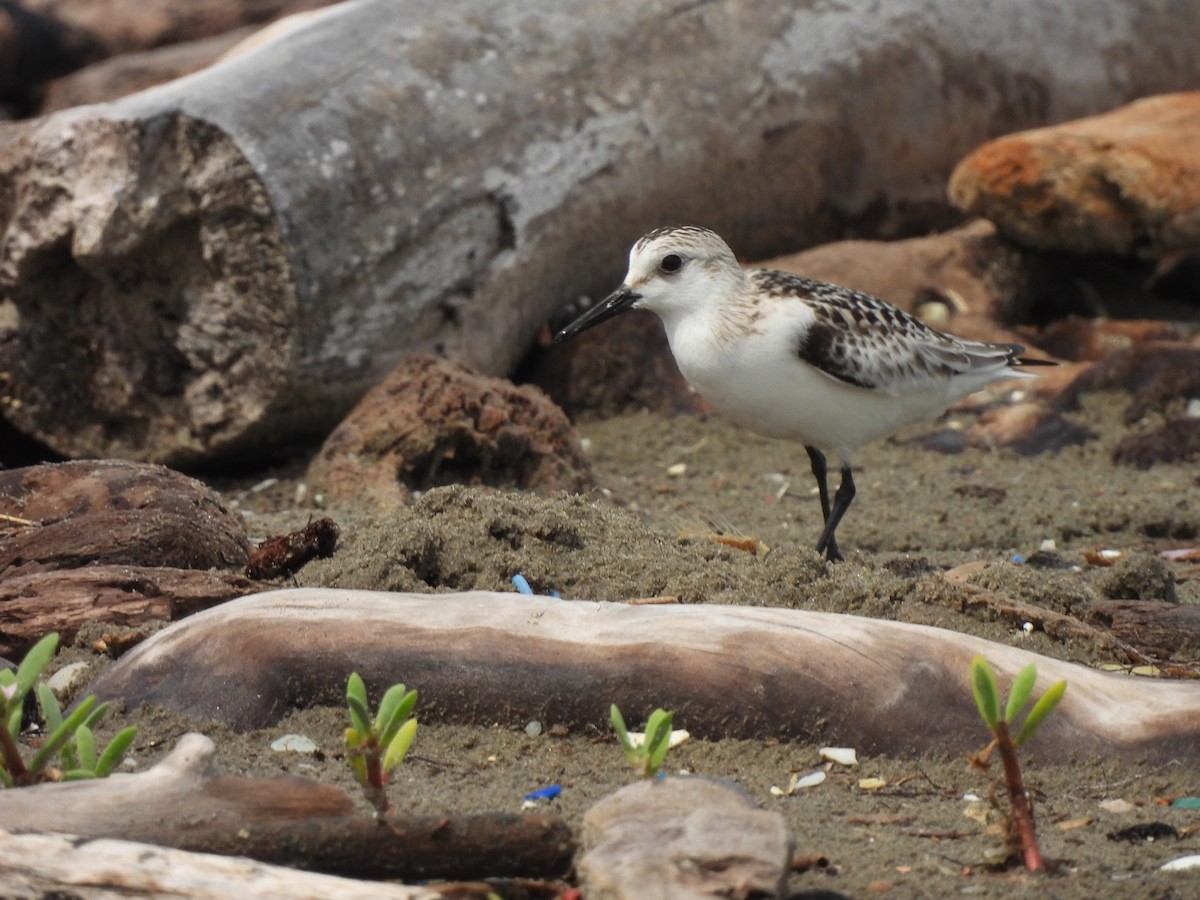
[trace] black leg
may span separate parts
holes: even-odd
[[[826,459],[823,453],[815,447],[806,445],[805,447],[810,459],[812,472],[817,482],[821,507],[823,515],[823,522],[827,522],[830,514],[830,506],[827,483],[827,466]]]
[[[856,493],[851,467],[847,465],[841,469],[841,483],[833,499],[832,507],[816,549],[818,553],[824,552],[829,560],[839,560],[843,558],[837,547],[835,536],[836,529],[842,518],[849,507]]]

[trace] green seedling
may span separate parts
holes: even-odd
[[[136,735],[136,727],[128,727],[119,732],[105,748],[98,753],[93,730],[107,711],[108,703],[97,705],[95,696],[87,696],[65,718],[57,700],[48,686],[40,680],[58,645],[58,633],[51,633],[39,640],[28,652],[15,673],[7,668],[0,670],[0,692],[3,720],[0,724],[0,785],[7,788],[24,786],[50,781],[102,778],[110,774],[123,757]],[[18,742],[20,735],[25,697],[34,691],[45,724],[46,738],[27,763],[22,756]]]
[[[1030,700],[1037,677],[1036,666],[1031,664],[1020,671],[1014,680],[1002,714],[999,693],[994,673],[982,656],[977,656],[971,661],[970,674],[971,687],[980,715],[994,737],[987,747],[970,757],[971,765],[987,772],[993,750],[999,752],[1003,766],[1010,809],[1006,824],[1009,846],[1021,854],[1027,869],[1032,872],[1044,869],[1044,863],[1038,847],[1031,799],[1025,789],[1017,751],[1035,732],[1057,706],[1065,691],[1068,682],[1059,681],[1048,689],[1037,701],[1014,734],[1013,728],[1015,719]],[[999,782],[993,782],[991,797],[993,805],[997,806],[995,792]]]
[[[369,800],[379,814],[386,813],[388,806],[385,785],[391,772],[402,762],[412,743],[417,730],[417,720],[411,715],[418,698],[417,690],[407,691],[403,684],[392,685],[384,694],[375,717],[371,716],[364,682],[356,672],[348,678],[346,697],[351,725],[345,731],[346,757]]]
[[[623,718],[618,707],[613,703],[610,708],[610,718],[615,731],[628,760],[645,778],[657,777],[661,771],[670,744],[673,714],[660,708],[655,709],[647,721],[643,740],[636,746],[631,739]]]

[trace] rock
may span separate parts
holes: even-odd
[[[686,900],[783,896],[791,857],[791,843],[782,815],[758,809],[737,786],[700,777],[679,777],[662,780],[645,780],[626,786],[593,806],[583,817],[583,854],[579,867],[584,896],[598,900]]]
[[[1064,409],[1078,408],[1079,398],[1086,392],[1124,390],[1132,395],[1131,403],[1122,417],[1126,424],[1136,424],[1148,415],[1184,415],[1189,398],[1200,397],[1200,347],[1176,341],[1144,341],[1114,352],[1081,371],[1062,392],[1060,402]]]
[[[247,27],[196,40],[135,52],[124,53],[95,63],[52,81],[44,87],[38,113],[44,115],[75,106],[111,101],[194,72],[207,67],[240,42],[257,31],[255,27]]]
[[[176,0],[108,0],[101,4],[86,0],[22,0],[23,6],[87,36],[105,50],[107,55],[119,55],[219,35],[249,25],[261,25],[279,16],[328,5],[337,0],[191,0],[181,3]]]
[[[1193,752],[1200,729],[1200,685],[1194,681],[1134,680],[947,630],[855,616],[800,610],[719,605],[639,605],[490,592],[420,594],[338,589],[283,589],[235,600],[172,624],[124,655],[89,687],[98,699],[159,705],[196,719],[221,721],[240,731],[271,726],[298,703],[342,706],[346,671],[358,671],[371,693],[397,681],[420,686],[423,718],[523,727],[531,717],[576,728],[607,727],[607,704],[596,702],[594,685],[606,685],[605,700],[625,709],[670,708],[695,738],[803,739],[856,747],[862,754],[967,753],[978,748],[980,721],[969,700],[968,667],[974,654],[986,656],[1003,684],[1031,662],[1048,683],[1066,678],[1071,688],[1031,743],[1041,760],[1062,759],[1101,752],[1114,759],[1165,760]],[[930,578],[925,583],[929,599],[1033,624],[1066,643],[1101,634],[1115,650],[1120,644],[1072,618],[971,585]],[[1029,591],[1036,591],[1041,570],[1030,575]],[[314,635],[320,635],[320,653],[314,655]]]
[[[0,122],[7,118],[19,118],[29,114],[37,107],[39,86],[48,79],[73,70],[102,56],[104,51],[98,44],[82,31],[71,27],[47,13],[33,8],[31,3],[3,2],[0,6]]]
[[[563,413],[539,389],[481,375],[458,362],[421,355],[402,363],[383,383],[371,390],[328,438],[309,468],[306,481],[329,501],[360,503],[367,499],[381,507],[395,506],[407,500],[411,491],[448,483],[479,483],[548,492],[558,490],[581,492],[591,486],[590,470],[578,436]]]
[[[998,237],[993,225],[980,219],[943,233],[893,242],[858,240],[835,242],[768,261],[760,265],[838,284],[876,296],[926,320],[931,326],[973,339],[1020,341],[1019,337],[1003,330],[997,323],[1012,324],[1029,321],[1040,297],[1061,287],[1069,290],[1068,279],[1048,260]]]
[[[1176,598],[1176,578],[1169,565],[1159,557],[1146,553],[1133,553],[1122,557],[1117,563],[1106,570],[1098,582],[1098,588],[1107,599],[1159,600],[1173,603]]]
[[[1075,361],[1094,361],[1099,360],[1118,350],[1125,349],[1147,341],[1177,341],[1181,336],[1180,330],[1169,322],[1153,320],[1120,320],[1101,318],[1087,318],[1071,315],[1048,324],[1039,334],[1038,344],[1041,349],[1058,358]]]
[[[610,321],[604,327],[590,330],[563,344],[549,344],[549,336],[516,376],[540,387],[573,421],[588,417],[607,418],[626,412],[647,410],[666,415],[703,412],[711,412],[711,407],[683,378],[670,351],[661,323],[652,312],[634,311]],[[566,325],[568,317],[563,316],[561,324]]]
[[[245,565],[250,546],[241,519],[227,509],[218,495],[200,482],[163,467],[117,461],[87,461],[38,466],[0,471],[0,512],[9,518],[0,521],[0,580],[34,573],[88,566],[119,565],[199,569],[238,569]]]
[[[866,222],[880,234],[946,219],[941,180],[963,153],[989,135],[1110,106],[1143,93],[1194,84],[1200,68],[1193,46],[1200,8],[1132,8],[1123,0],[1065,0],[1035,17],[1014,17],[1006,6],[967,9],[955,0],[914,0],[879,11],[869,4],[755,6],[563,0],[540,16],[516,0],[413,0],[399,17],[391,0],[332,6],[299,30],[188,77],[104,106],[77,108],[36,121],[0,147],[0,411],[13,426],[64,456],[119,456],[181,464],[235,457],[326,433],[367,390],[414,352],[440,352],[492,374],[507,374],[562,302],[612,288],[631,240],[669,215],[714,226],[749,258],[760,258]],[[107,46],[165,44],[179,17],[203,18],[208,6],[136,2],[138,16],[127,19],[110,6],[82,0],[71,6],[81,29],[113,23]],[[1108,77],[1114,55],[1126,77]],[[225,16],[220,31],[246,20]]]
[[[1112,458],[1115,463],[1134,466],[1140,469],[1146,469],[1161,463],[1188,463],[1200,461],[1200,419],[1188,417],[1174,417],[1149,430],[1128,435],[1119,440],[1112,450]]]
[[[1200,241],[1200,91],[1146,98],[1108,113],[1004,137],[987,143],[965,158],[952,174],[949,190],[951,201],[967,214],[989,218],[1009,238],[1028,247],[1074,253],[1156,257],[1178,250],[1192,250]]]
[[[59,669],[45,681],[48,686],[60,700],[65,697],[72,696],[76,690],[88,676],[90,668],[89,662],[77,661],[68,664]]]

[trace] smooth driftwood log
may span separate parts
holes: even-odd
[[[273,866],[250,860],[189,852],[112,839],[86,839],[66,834],[13,834],[0,829],[0,879],[6,900],[44,900],[51,897],[75,900],[113,900],[117,898],[169,897],[196,900],[227,900],[240,897],[249,900],[359,900],[367,896],[381,900],[439,900],[441,893],[424,887],[371,883]]]
[[[39,785],[0,793],[0,823],[17,831],[66,832],[87,837],[119,838],[198,852],[247,857],[268,863],[360,878],[418,880],[434,878],[561,877],[571,868],[575,846],[570,830],[559,817],[545,813],[438,816],[390,815],[382,822],[363,812],[338,788],[295,777],[249,778],[221,774],[213,764],[215,749],[210,739],[198,734],[184,735],[170,755],[147,772],[104,779]]]
[[[407,355],[432,350],[461,358],[488,374],[508,372],[541,326],[565,301],[607,290],[619,279],[632,238],[665,221],[694,220],[715,227],[747,258],[774,255],[855,224],[876,235],[945,218],[944,178],[965,152],[997,133],[1096,112],[1141,95],[1192,85],[1200,75],[1200,7],[1186,0],[1065,0],[1031,13],[1023,0],[968,7],[957,0],[853,1],[836,5],[563,0],[356,0],[327,9],[300,28],[206,71],[108,105],[63,112],[36,123],[0,152],[0,411],[15,427],[66,455],[118,455],[181,464],[326,432],[360,395]]]
[[[102,698],[160,705],[202,719],[217,718],[240,730],[267,726],[298,706],[341,704],[345,678],[353,669],[376,688],[399,681],[420,687],[423,715],[462,721],[523,723],[531,720],[603,726],[610,701],[625,709],[670,708],[695,736],[808,738],[835,741],[871,753],[941,752],[959,754],[978,749],[980,725],[968,682],[969,660],[983,653],[1005,682],[1029,662],[1037,662],[1041,685],[1065,678],[1071,683],[1061,707],[1036,736],[1039,755],[1061,759],[1090,754],[1157,759],[1197,757],[1200,734],[1200,685],[1108,674],[943,629],[820,612],[724,606],[636,606],[484,592],[423,595],[326,589],[293,589],[241,598],[168,627],[123,657],[88,688]]]

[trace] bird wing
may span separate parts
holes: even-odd
[[[796,298],[813,313],[797,336],[795,350],[800,359],[832,378],[864,388],[892,392],[923,382],[943,381],[954,376],[1000,370],[1023,363],[1018,356],[1025,348],[1016,344],[965,341],[932,329],[911,315],[873,296],[838,286],[772,270],[758,270],[751,275],[758,289],[775,296]]]

